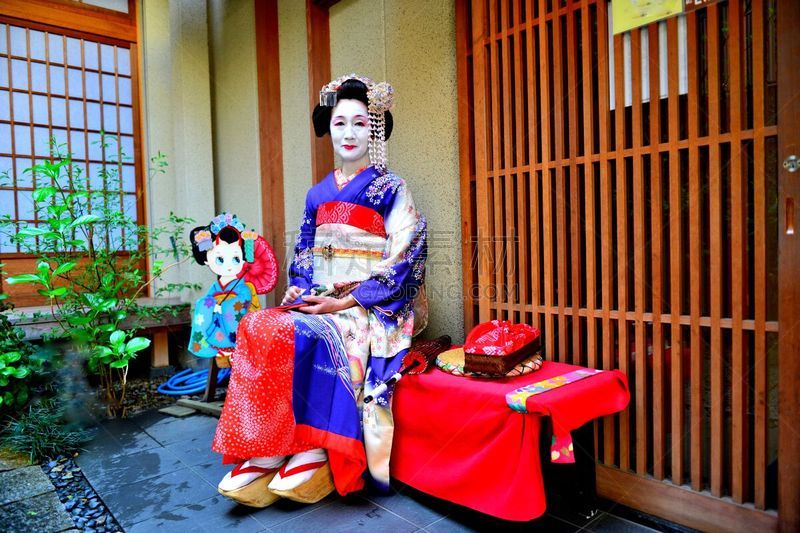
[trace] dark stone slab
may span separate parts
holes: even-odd
[[[53,491],[54,487],[39,466],[35,465],[2,472],[0,472],[0,505],[3,505]]]
[[[181,533],[218,531],[224,529],[235,529],[244,533],[262,531],[265,527],[249,515],[257,510],[234,504],[222,496],[215,496],[206,500],[175,509],[162,512],[151,518],[138,523],[127,529],[128,533],[139,533],[173,531],[180,531]]]
[[[86,455],[96,455],[104,457],[112,457],[123,456],[157,447],[160,445],[137,425],[127,418],[102,422],[93,439],[84,446]]]
[[[175,455],[160,446],[126,455],[103,456],[98,454],[86,454],[78,457],[78,462],[84,474],[95,489],[102,494],[105,490],[112,490],[117,486],[130,484],[178,470],[184,466]]]
[[[103,500],[123,527],[127,528],[135,524],[156,516],[161,513],[206,500],[215,495],[217,491],[188,468],[183,468],[172,472],[135,483],[117,486],[100,494]]]
[[[448,502],[434,498],[405,486],[393,487],[390,494],[380,494],[368,491],[364,496],[367,500],[396,514],[421,528],[433,523],[448,515],[452,511],[454,506]]]
[[[193,409],[188,407],[184,407],[179,405],[173,405],[158,410],[160,413],[171,416],[180,418],[195,414],[197,412]]]
[[[144,429],[151,437],[164,446],[178,442],[205,438],[209,448],[211,445],[218,421],[216,418],[203,415],[195,415],[180,419],[169,417],[151,424]]]
[[[195,437],[191,439],[169,444],[164,448],[167,449],[182,461],[186,466],[192,466],[206,464],[221,464],[223,456],[212,451],[208,436],[204,435]],[[233,469],[233,464],[228,466]]]
[[[203,464],[190,467],[194,472],[211,486],[216,489],[220,481],[229,471],[233,469],[234,465],[223,465],[219,459],[210,463]]]
[[[460,510],[432,524],[426,526],[425,530],[429,532],[462,532],[485,531],[507,531],[561,533],[577,533],[581,528],[563,521],[555,517],[546,514],[539,518],[528,522],[515,522],[502,520],[477,512],[466,510]]]
[[[644,526],[607,513],[601,513],[596,519],[586,526],[585,531],[601,533],[611,532],[620,533],[638,533],[655,532],[656,530]]]
[[[270,528],[313,512],[322,507],[329,505],[339,505],[342,499],[339,495],[335,493],[314,504],[304,504],[285,499],[279,500],[268,507],[257,510],[252,516],[265,527]],[[229,501],[230,505],[236,506],[235,502]]]
[[[419,530],[417,526],[395,514],[361,497],[356,496],[342,499],[337,502],[323,506],[311,512],[294,519],[282,523],[269,529],[276,532],[311,532],[318,533],[322,530],[326,533],[351,532],[356,530],[371,531],[413,532]],[[260,515],[253,515],[258,520]]]
[[[0,530],[8,533],[21,532],[43,533],[65,531],[76,526],[53,491],[43,494],[22,500],[0,507]]]

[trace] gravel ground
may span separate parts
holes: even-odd
[[[94,490],[83,474],[80,468],[71,457],[59,456],[52,460],[44,462],[41,466],[55,487],[60,500],[72,518],[77,528],[87,533],[120,532],[124,531]]]

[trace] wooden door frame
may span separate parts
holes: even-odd
[[[797,205],[800,200],[800,172],[790,173],[781,164],[789,154],[800,155],[800,54],[800,35],[796,29],[796,21],[800,19],[800,3],[793,0],[785,0],[778,3],[778,126],[779,194],[778,224],[779,228],[778,249],[779,324],[779,429],[778,456],[779,470],[778,491],[779,523],[781,531],[800,531],[800,440],[797,427],[800,416],[800,332],[800,284],[797,280],[797,274],[800,270],[800,234],[796,229],[791,234],[788,228],[797,226]],[[793,212],[787,207],[793,203]]]
[[[309,117],[319,102],[319,90],[331,80],[330,34],[329,27],[329,8],[340,0],[306,0],[307,49],[308,69]],[[317,137],[311,124],[309,130],[311,146],[312,182],[318,184],[330,171],[334,164],[332,147],[329,139]]]

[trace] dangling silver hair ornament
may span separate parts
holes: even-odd
[[[337,92],[344,82],[351,79],[361,81],[367,88],[368,111],[370,130],[370,137],[368,149],[370,163],[383,173],[387,170],[388,153],[386,143],[386,132],[385,113],[393,107],[394,101],[394,90],[391,85],[386,82],[375,83],[371,79],[353,74],[349,74],[338,78],[325,85],[320,92],[320,106],[334,107],[337,102]]]

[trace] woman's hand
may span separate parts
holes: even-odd
[[[298,298],[303,291],[300,287],[294,286],[289,286],[281,302],[281,305],[285,305],[294,302]]]
[[[324,296],[318,296],[308,295],[301,298],[310,305],[296,309],[298,311],[310,314],[323,314],[337,312],[352,307],[357,304],[355,299],[352,294],[340,299]]]

